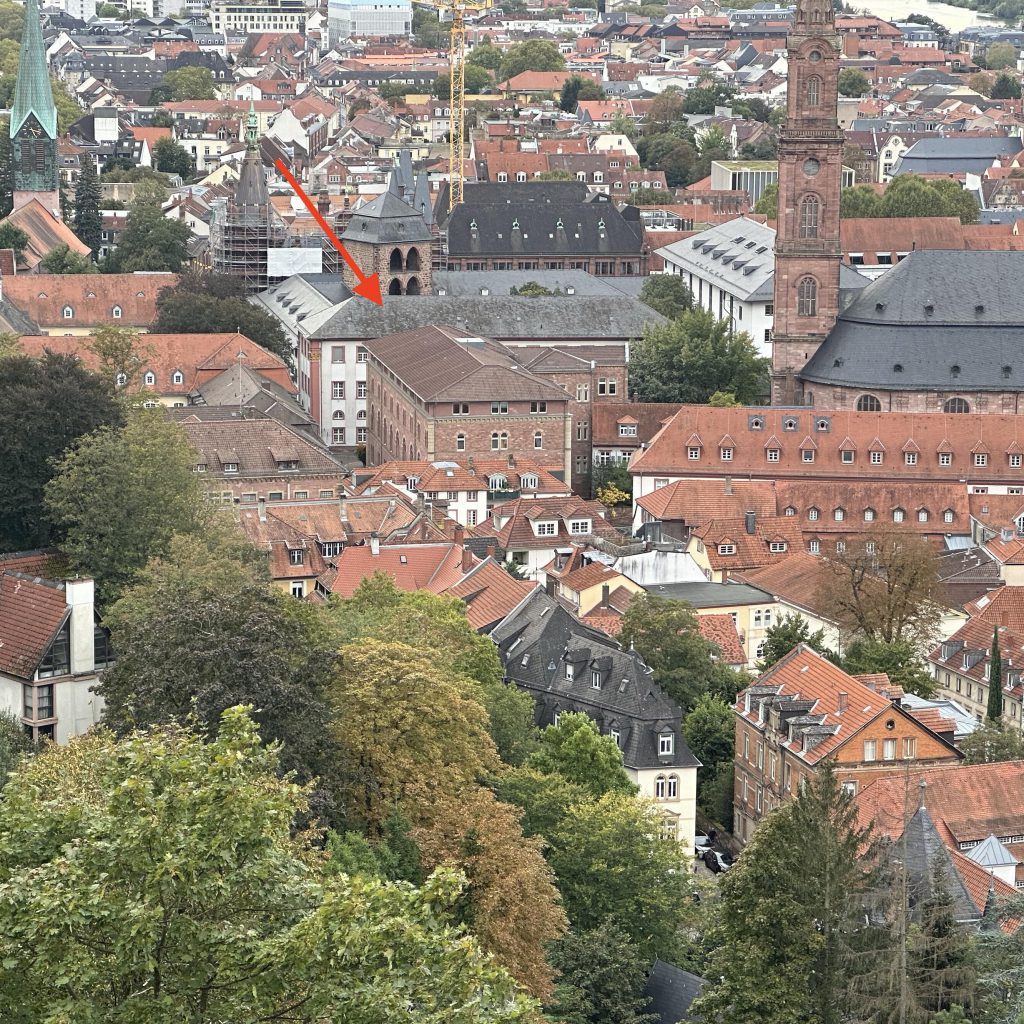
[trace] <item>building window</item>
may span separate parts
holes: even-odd
[[[720,457],[722,461],[732,461],[734,449],[730,447],[720,447]]]
[[[508,402],[491,402],[491,415],[508,414]]]
[[[882,407],[879,399],[875,396],[871,394],[866,394],[859,397],[856,404],[856,410],[864,412],[880,412]]]
[[[658,752],[660,756],[672,755],[674,752],[674,735],[670,732],[659,735],[659,741]]]
[[[155,385],[156,381],[155,374],[151,371],[147,371],[144,376],[144,382],[147,386],[151,386]]]
[[[577,535],[585,535],[591,533],[591,520],[570,520],[569,527],[570,534]]]
[[[818,237],[820,202],[816,196],[810,195],[802,199],[800,210],[799,237],[805,239],[813,239]]]
[[[929,518],[929,514],[927,509],[920,509],[917,516],[918,522],[923,523],[928,522]]]
[[[543,448],[543,436],[542,432],[538,431],[533,434],[533,443],[534,449],[539,450]]]
[[[366,362],[368,358],[368,353],[365,348],[359,347],[357,350],[357,362]]]
[[[870,463],[873,465],[881,465],[884,460],[884,455],[882,451],[872,451],[870,454]]]
[[[987,466],[988,457],[986,453],[974,453],[974,466],[981,468]]]
[[[546,402],[542,401],[532,401],[530,410],[531,414],[542,414],[546,413]]]
[[[601,690],[601,673],[597,670],[592,670],[591,679],[591,687],[596,690]]]
[[[954,514],[952,510],[948,509],[943,512],[943,519],[944,523],[952,523],[954,520]]]
[[[589,384],[583,383],[576,385],[576,400],[579,402],[589,402]]]
[[[888,761],[892,761],[896,759],[896,739],[883,739],[883,760]]]
[[[939,453],[938,460],[940,467],[950,467],[952,463],[952,453]]]
[[[903,759],[912,759],[916,757],[916,737],[905,737],[903,740]]]
[[[367,441],[367,428],[363,427],[364,428],[357,428],[357,444],[365,444]]]
[[[458,451],[465,451],[466,447],[466,435],[462,433],[458,433],[456,437],[456,447]]]
[[[366,382],[357,382],[357,399],[366,399],[368,392],[368,386]]]
[[[735,544],[729,543],[718,544],[718,553],[721,555],[734,555],[736,552],[736,548]]]
[[[811,507],[808,511],[808,519],[811,521],[817,521],[819,518],[819,509]]]
[[[864,740],[864,755],[863,760],[866,762],[874,762],[877,758],[877,741],[873,739]]]
[[[843,450],[841,453],[841,462],[846,465],[853,464],[855,460],[855,453],[851,450]]]
[[[346,432],[344,427],[334,427],[332,430],[332,445],[344,445],[346,442]]]
[[[468,403],[452,403],[452,415],[469,415],[469,407]]]
[[[957,397],[947,400],[944,404],[943,411],[947,413],[965,414],[970,412],[970,408],[968,403],[964,398]]]
[[[836,508],[833,513],[835,521],[839,522],[845,520],[845,510],[841,508]]]
[[[667,786],[666,799],[678,799],[678,777],[675,775],[670,775],[667,779]]]
[[[773,553],[784,553],[787,549],[787,543],[783,541],[772,541],[769,546],[770,552]]]
[[[865,522],[874,522],[876,514],[874,510],[869,508],[864,510],[863,517]]]
[[[699,460],[700,458],[700,447],[696,446],[689,446],[688,449],[688,459],[692,461]]]
[[[814,463],[815,454],[813,449],[802,449],[802,462],[807,463]]]
[[[898,523],[904,522],[905,518],[905,511],[900,508],[894,509],[892,514],[893,522]]]
[[[334,381],[332,384],[332,399],[337,400],[343,400],[345,397],[345,383],[342,381]]]
[[[507,432],[492,432],[491,437],[491,450],[508,450],[508,436]]]
[[[781,454],[781,450],[777,448],[770,448],[766,450],[766,457],[768,462],[774,462],[776,463],[780,461]]]
[[[565,663],[564,675],[565,679],[571,681],[574,679],[574,666],[570,661]]]
[[[554,536],[557,532],[557,524],[553,522],[542,522],[537,524],[536,530],[537,536]]]
[[[588,440],[589,436],[589,423],[586,421],[577,422],[576,435],[577,440],[582,441]]]
[[[68,674],[71,670],[70,659],[70,620],[68,620],[61,629],[41,661],[38,671],[39,678],[43,678]]]
[[[1022,456],[1019,454],[1009,454],[1009,464],[1010,468],[1021,468],[1022,464]]]
[[[72,319],[74,315],[73,307],[66,305],[63,309],[63,317],[66,319]]]
[[[817,293],[818,287],[815,278],[807,276],[800,280],[797,287],[798,309],[798,315],[808,317],[817,315]]]
[[[917,464],[918,460],[918,454],[915,452],[905,452],[905,464],[909,466],[913,466]]]
[[[820,541],[816,539],[809,540],[809,549],[810,553],[816,555],[820,553]]]
[[[291,565],[296,566],[302,566],[304,563],[304,551],[301,549],[289,549],[289,560]]]
[[[290,593],[293,598],[304,598],[304,590],[305,584],[301,581],[293,581],[290,586]]]
[[[666,795],[666,778],[663,774],[656,777],[655,784],[655,797],[658,799],[664,799]]]
[[[819,105],[821,101],[821,88],[822,82],[820,77],[813,75],[808,78],[806,86],[806,98],[807,106],[811,107],[815,107]]]

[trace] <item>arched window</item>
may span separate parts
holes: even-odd
[[[155,374],[151,371],[147,371],[144,377],[144,383],[149,386],[155,385],[156,381]]]
[[[508,449],[508,432],[493,432],[491,435],[491,449],[495,451]]]
[[[401,295],[402,291],[401,282],[396,278],[391,281],[389,285],[388,292],[389,295]]]
[[[418,272],[421,268],[419,254],[417,248],[411,248],[407,254],[405,268],[408,271]]]
[[[417,277],[410,277],[407,283],[406,290],[406,295],[419,295],[421,292],[421,287]]]
[[[819,105],[821,101],[821,78],[815,75],[808,78],[806,85],[806,104],[810,107],[815,107]]]
[[[970,412],[970,408],[968,403],[964,398],[956,397],[948,400],[944,403],[943,412],[950,413],[965,414]]]
[[[534,449],[543,449],[543,433],[537,430],[534,434]]]
[[[392,271],[403,271],[403,259],[401,251],[397,248],[395,248],[390,255],[389,268]]]
[[[881,412],[881,401],[875,396],[870,394],[866,394],[859,397],[856,404],[857,411],[874,412]]]
[[[815,316],[817,312],[817,283],[814,278],[809,276],[801,279],[797,285],[798,311],[798,316]]]
[[[180,385],[184,384],[184,374],[180,371],[175,371],[173,375],[172,380],[175,385]]]
[[[465,451],[466,445],[466,436],[463,432],[456,435],[456,447],[458,451]]]
[[[674,774],[668,776],[667,781],[667,790],[666,795],[668,799],[676,799],[678,796],[678,776]]]
[[[666,793],[666,778],[663,774],[656,777],[655,784],[655,797],[658,799],[665,799]]]
[[[817,197],[813,195],[808,195],[802,201],[800,207],[800,213],[799,232],[800,238],[811,239],[818,237],[820,203]]]
[[[345,420],[345,414],[343,410],[334,410],[332,419],[337,420]]]
[[[66,305],[63,309],[63,316],[65,319],[69,319],[73,318],[74,314],[73,308],[70,305]]]
[[[127,375],[122,372],[117,374],[116,378],[116,382],[117,386],[122,387],[127,384]]]

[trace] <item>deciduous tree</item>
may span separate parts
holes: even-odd
[[[1019,727],[1002,722],[994,723],[986,721],[975,730],[960,741],[959,745],[965,756],[965,764],[985,764],[1017,760],[1024,760],[1024,736]]]
[[[735,750],[735,716],[731,706],[718,695],[702,694],[684,720],[683,729],[690,750],[703,766],[698,769],[698,796],[700,800],[701,791],[717,776],[719,765],[733,762]]]
[[[848,97],[862,97],[870,91],[871,84],[866,74],[858,68],[844,68],[839,72],[838,87],[840,95]]]
[[[44,273],[64,275],[93,274],[98,272],[95,266],[87,257],[72,251],[67,243],[61,243],[53,249],[40,261],[39,270]]]
[[[591,78],[578,75],[572,75],[565,82],[562,87],[559,100],[559,105],[562,110],[574,114],[580,100],[596,100],[604,98],[604,93],[600,85]]]
[[[154,155],[156,169],[161,172],[178,175],[185,181],[195,176],[195,164],[191,156],[185,148],[169,137],[164,137],[157,140],[154,146]]]
[[[169,98],[173,101],[202,100],[211,100],[216,98],[216,90],[213,74],[208,68],[197,66],[185,66],[171,71],[164,76],[163,83],[169,90]]]
[[[633,794],[637,789],[625,772],[621,749],[612,737],[600,733],[588,715],[581,713],[562,714],[558,724],[547,727],[540,734],[539,748],[526,760],[527,767],[546,774],[556,774],[585,789],[595,798],[609,792]]]
[[[123,428],[102,427],[84,438],[61,459],[45,490],[46,511],[61,538],[61,549],[68,557],[74,569],[94,577],[101,605],[115,600],[151,558],[167,555],[173,536],[201,533],[208,527],[210,511],[193,468],[197,458],[180,427],[157,412],[135,411]]]
[[[0,550],[8,551],[50,546],[56,534],[43,506],[44,488],[54,473],[53,463],[83,435],[120,420],[121,412],[106,384],[74,357],[47,353],[40,360],[13,354],[0,359],[0,478],[4,483],[0,490]]]
[[[10,778],[0,807],[0,1020],[23,1024],[60,1016],[69,1021],[292,1021],[342,1020],[355,1024],[413,1020],[427,1024],[508,1024],[525,1019],[530,1009],[515,995],[510,979],[449,923],[460,885],[450,873],[439,874],[420,889],[340,873],[326,878],[308,833],[293,830],[306,811],[305,793],[289,779],[279,779],[277,753],[260,745],[254,724],[237,709],[227,714],[219,734],[209,744],[175,726],[118,740],[103,732],[48,747]]]
[[[989,69],[1000,70],[1014,66],[1017,59],[1017,51],[1011,42],[999,41],[989,45],[985,52],[985,61]]]
[[[29,241],[29,236],[25,231],[16,225],[9,222],[0,223],[0,249],[10,249],[14,251],[16,261],[20,261],[23,257],[25,249]]]
[[[498,77],[499,82],[506,81],[525,71],[552,72],[564,69],[565,61],[556,43],[544,40],[530,40],[525,42],[515,44],[506,51],[499,68]]]
[[[146,192],[141,195],[137,192],[129,210],[124,229],[117,246],[104,262],[102,268],[104,272],[129,273],[140,271],[155,272],[177,272],[185,262],[191,231],[186,223],[165,217],[161,205],[160,193]],[[204,327],[207,331],[214,328]]]
[[[800,644],[805,644],[823,656],[828,652],[825,644],[824,631],[820,629],[812,633],[808,621],[798,614],[794,613],[783,616],[766,631],[761,660],[757,668],[762,671],[766,670]]]
[[[651,276],[645,282],[640,293],[641,300],[672,321],[693,307],[693,296],[681,276],[666,274]]]

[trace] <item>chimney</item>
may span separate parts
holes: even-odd
[[[756,526],[756,513],[753,511],[747,511],[744,516],[746,533],[749,535],[754,535]]]
[[[257,502],[258,516],[260,522],[264,524],[267,520],[266,511],[266,498],[262,496],[259,497]]]
[[[379,556],[380,546],[380,542],[379,537],[376,531],[370,533],[370,542],[371,556],[375,557]]]
[[[724,483],[724,495],[732,495],[733,489],[731,477],[726,477]]]
[[[475,560],[473,553],[469,548],[463,548],[462,555],[462,571],[467,572],[472,568]]]
[[[93,579],[87,577],[66,580],[65,585],[65,603],[70,609],[70,665],[73,674],[85,674],[93,672],[95,668],[94,632],[95,624],[94,583]]]
[[[555,579],[551,576],[545,576],[545,590],[548,595],[553,597],[555,592]]]
[[[848,708],[848,692],[840,692],[838,695],[838,713],[844,713]]]
[[[330,199],[327,192],[323,191],[318,194],[317,201],[317,210],[321,215],[326,216],[330,214]]]
[[[486,548],[486,556],[493,559],[496,558],[496,546],[493,544],[488,544]]]
[[[465,528],[461,523],[455,522],[453,529],[453,540],[455,544],[462,545],[464,541]]]
[[[610,588],[608,584],[602,584],[602,593],[600,607],[606,609],[609,604]]]

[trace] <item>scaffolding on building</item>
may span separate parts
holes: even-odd
[[[268,275],[268,250],[284,245],[285,239],[284,229],[270,204],[243,205],[224,199],[214,201],[211,208],[210,243],[212,267],[215,272],[241,279],[246,294],[253,294],[267,288],[271,282]]]

